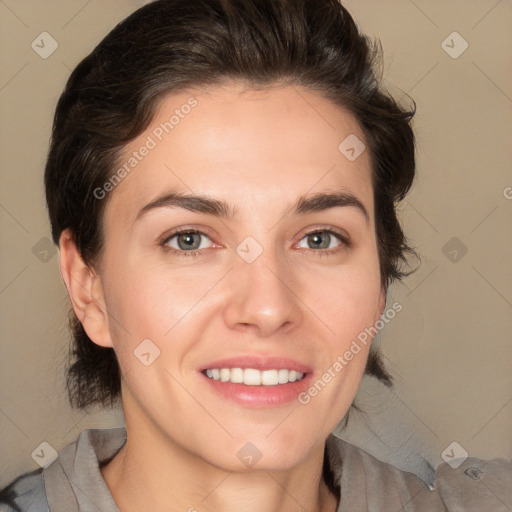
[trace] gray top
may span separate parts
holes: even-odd
[[[339,486],[341,499],[337,512],[438,512],[452,511],[499,512],[512,512],[512,459],[495,459],[487,461],[469,457],[455,469],[445,462],[436,468],[434,484],[428,485],[415,474],[400,470],[389,464],[383,462],[361,449],[331,434],[326,441],[327,460],[335,482]],[[57,458],[47,467],[21,476],[0,492],[0,511],[45,512],[119,512],[99,469],[99,464],[113,457],[126,441],[126,427],[108,429],[84,429],[76,440],[62,449]]]

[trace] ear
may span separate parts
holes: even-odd
[[[76,246],[72,232],[68,228],[61,233],[59,241],[59,261],[60,271],[69,295],[75,313],[90,339],[98,345],[105,347],[113,347],[110,334],[107,311],[105,305],[103,290],[100,277],[85,264]]]
[[[386,304],[387,292],[382,286],[378,301],[378,305],[374,322],[375,323],[380,319],[384,312]]]

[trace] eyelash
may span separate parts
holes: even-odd
[[[306,237],[319,233],[327,233],[336,237],[341,243],[341,245],[333,249],[303,249],[309,253],[314,253],[319,257],[335,254],[346,248],[350,248],[352,245],[349,239],[341,233],[327,227],[325,228],[318,228],[312,231],[305,233],[299,242]],[[190,251],[177,250],[168,246],[169,241],[175,237],[182,234],[199,234],[210,238],[206,233],[193,229],[183,228],[176,230],[168,236],[161,240],[159,244],[165,252],[169,252],[179,256],[192,257],[194,258],[201,255],[201,252],[205,249],[198,249]]]

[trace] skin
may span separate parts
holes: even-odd
[[[193,96],[199,104],[141,160],[137,167],[110,193],[104,217],[105,247],[98,265],[92,270],[83,263],[69,231],[63,232],[59,245],[61,272],[77,314],[90,338],[98,345],[115,348],[122,372],[122,402],[128,435],[126,445],[100,470],[122,512],[142,510],[259,511],[336,511],[337,498],[329,492],[321,474],[325,440],[348,410],[361,381],[369,349],[369,343],[305,406],[296,400],[278,407],[249,408],[216,395],[198,370],[201,365],[234,354],[258,354],[290,357],[309,365],[319,378],[360,333],[379,319],[386,302],[380,281],[369,151],[350,162],[337,148],[350,133],[364,141],[363,133],[352,115],[316,93],[297,86],[284,86],[255,91],[235,81],[219,85],[167,95],[148,129],[126,147],[126,157],[142,146],[154,129]],[[135,221],[138,211],[166,190],[214,196],[237,208],[232,220],[169,206],[157,208]],[[368,221],[357,207],[345,206],[304,214],[286,213],[301,194],[349,192],[359,199],[369,214]],[[194,239],[202,248],[197,258],[166,252],[158,242],[181,226],[205,232]],[[325,255],[306,235],[324,229],[338,230],[348,235],[352,245],[346,246],[333,235],[327,245],[339,251]],[[264,250],[252,264],[238,256],[236,247],[250,235]],[[133,353],[144,339],[149,339],[160,349],[160,356],[146,367]],[[236,454],[249,441],[259,449],[263,457],[248,469]],[[168,246],[185,253],[175,236]]]

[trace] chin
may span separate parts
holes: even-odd
[[[264,434],[250,436],[246,435],[230,439],[222,449],[223,453],[229,455],[219,459],[219,444],[211,443],[215,449],[209,462],[227,471],[240,472],[275,471],[283,471],[291,469],[305,459],[314,447],[313,443],[309,444],[306,436],[294,438],[283,432],[281,435],[269,434],[270,430],[266,428]],[[295,427],[295,433],[300,432],[299,428]]]

